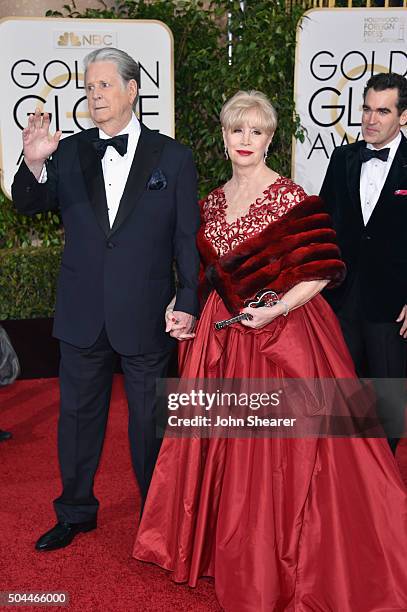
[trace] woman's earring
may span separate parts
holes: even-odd
[[[226,145],[224,145],[224,151],[225,159],[228,160],[229,158],[228,151]]]
[[[265,164],[266,162],[266,161],[268,154],[268,147],[264,152],[263,160]]]

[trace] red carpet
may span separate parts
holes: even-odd
[[[77,536],[73,544],[66,549],[41,554],[32,550],[35,539],[55,523],[51,502],[60,492],[59,476],[56,452],[56,426],[58,403],[57,380],[51,379],[19,382],[0,389],[0,428],[13,430],[14,439],[0,444],[0,591],[16,591],[69,592],[70,602],[68,608],[52,607],[71,611],[164,612],[173,611],[220,612],[211,580],[201,580],[196,589],[174,584],[163,570],[132,560],[131,553],[137,526],[139,503],[136,486],[130,462],[127,438],[127,412],[121,377],[116,378],[105,445],[102,460],[96,481],[96,494],[101,503],[98,529],[92,533]],[[407,485],[407,440],[403,440],[399,446],[397,458]],[[28,606],[33,610],[50,610],[47,606]],[[21,607],[9,606],[4,610],[19,611]]]
[[[58,405],[58,388],[56,379],[20,381],[8,387],[0,388],[0,428],[13,431],[13,440],[0,443],[0,591],[27,591],[68,592],[70,597],[69,607],[29,606],[33,610],[64,610],[86,612],[100,611],[135,612],[220,612],[211,580],[202,580],[196,589],[174,584],[162,569],[136,561],[131,555],[138,522],[139,504],[137,489],[131,466],[127,436],[127,411],[121,377],[116,378],[105,445],[95,488],[100,505],[97,531],[78,536],[69,548],[47,553],[38,553],[33,550],[35,540],[56,522],[51,502],[60,492],[59,473],[56,452],[56,428]],[[12,611],[24,610],[28,607],[6,606],[4,610]]]

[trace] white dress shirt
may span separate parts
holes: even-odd
[[[362,164],[360,179],[360,196],[363,219],[366,226],[376,205],[382,190],[395,155],[401,140],[401,133],[399,133],[392,141],[381,148],[390,148],[389,155],[386,162],[374,158]],[[373,144],[367,144],[367,148],[374,149]]]
[[[129,123],[119,134],[129,134],[127,151],[125,155],[121,156],[114,147],[108,145],[105,155],[101,161],[104,179],[107,204],[110,227],[112,227],[115,219],[128,177],[140,135],[141,129],[140,124],[134,113]],[[45,164],[38,181],[44,184],[47,180],[47,173]],[[99,137],[103,139],[108,139],[112,137],[99,129]]]
[[[102,160],[102,167],[104,179],[107,204],[110,227],[112,227],[114,222],[129,174],[140,135],[141,130],[139,121],[134,114],[127,126],[118,134],[129,134],[127,151],[125,155],[121,156],[114,147],[108,146],[105,154]],[[103,139],[112,138],[99,128],[99,137]]]

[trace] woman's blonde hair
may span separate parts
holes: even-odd
[[[220,118],[222,127],[226,130],[232,130],[242,125],[248,113],[253,110],[257,111],[258,117],[258,128],[271,135],[275,132],[277,125],[277,113],[265,94],[259,91],[253,90],[247,91],[239,91],[226,102],[221,109]]]

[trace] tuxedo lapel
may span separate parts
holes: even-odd
[[[98,137],[98,132],[97,127],[82,133],[84,137],[79,140],[78,149],[79,159],[84,177],[89,200],[97,220],[106,236],[110,233],[110,229],[104,181],[101,161],[92,145],[92,140]]]
[[[163,143],[162,139],[157,139],[154,132],[141,125],[141,132],[129,174],[114,223],[109,234],[111,234],[118,230],[129,214],[133,211],[137,201],[141,196],[145,189],[149,178],[154,168],[158,162]]]
[[[385,181],[378,203],[383,199],[385,199],[390,195],[394,194],[394,190],[398,188],[404,188],[407,172],[407,140],[402,134],[402,139],[397,150]]]
[[[378,217],[380,216],[380,210],[393,200],[394,192],[397,188],[403,188],[406,182],[407,168],[407,139],[403,136],[393,160],[378,200],[369,220],[368,225]]]
[[[352,204],[361,221],[363,222],[363,218],[361,210],[360,189],[360,183],[361,163],[359,155],[360,146],[357,146],[348,151],[346,162],[346,172],[348,187],[348,192],[351,198]]]

